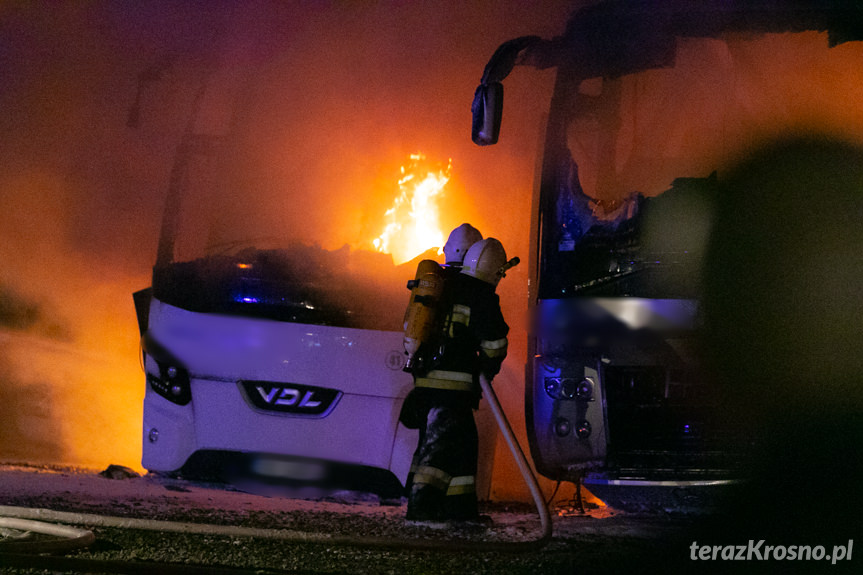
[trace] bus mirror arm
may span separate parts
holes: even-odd
[[[541,42],[541,38],[537,36],[523,36],[506,42],[499,46],[487,64],[484,71],[480,84],[476,90],[472,106],[472,141],[481,146],[495,144],[498,140],[502,118],[503,96],[503,89],[502,80],[507,77],[517,63],[520,54],[528,48]]]
[[[541,38],[537,36],[523,36],[505,42],[499,46],[485,67],[481,81],[481,85],[488,85],[494,83],[500,83],[510,74],[517,62],[521,52],[541,42]]]

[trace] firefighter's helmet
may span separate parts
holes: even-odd
[[[466,253],[461,273],[471,276],[490,284],[496,287],[503,274],[507,260],[504,248],[499,240],[492,238],[486,238],[474,244]]]
[[[452,230],[443,249],[445,257],[446,264],[451,265],[461,265],[469,248],[477,242],[483,239],[481,233],[469,223],[464,223]]]

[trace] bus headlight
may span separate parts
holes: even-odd
[[[593,401],[594,384],[591,378],[583,378],[577,385],[575,391],[575,396],[577,400],[584,401]]]
[[[559,399],[560,395],[560,378],[550,378],[546,377],[544,382],[545,392],[553,399]]]
[[[189,374],[185,367],[166,349],[156,341],[147,333],[144,337],[142,342],[145,354],[149,355],[156,362],[159,371],[158,375],[147,372],[146,379],[149,387],[159,395],[178,405],[187,405],[192,400]]]
[[[567,436],[570,432],[572,427],[570,422],[567,418],[560,417],[555,421],[554,428],[555,432],[558,436],[563,437]]]

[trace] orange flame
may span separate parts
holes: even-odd
[[[441,195],[450,177],[452,162],[451,158],[446,168],[434,170],[430,167],[425,155],[418,153],[410,155],[410,165],[401,167],[402,176],[398,181],[400,193],[394,200],[392,207],[385,212],[387,223],[381,235],[373,240],[373,245],[377,251],[391,254],[396,265],[410,260],[431,248],[442,248],[445,239],[440,228],[436,198]]]

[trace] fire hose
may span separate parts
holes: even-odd
[[[552,533],[551,518],[540,488],[490,383],[484,376],[479,376],[480,385],[497,423],[535,502],[541,524],[539,536],[531,540],[517,541],[488,541],[441,539],[400,539],[381,537],[336,536],[328,534],[279,529],[257,528],[106,516],[26,507],[0,506],[0,528],[20,529],[49,534],[65,538],[60,540],[0,543],[0,551],[40,553],[66,551],[90,545],[95,539],[91,531],[46,523],[46,521],[93,527],[122,528],[193,534],[274,539],[297,543],[380,548],[423,550],[445,549],[449,551],[529,551],[541,548],[550,541]]]

